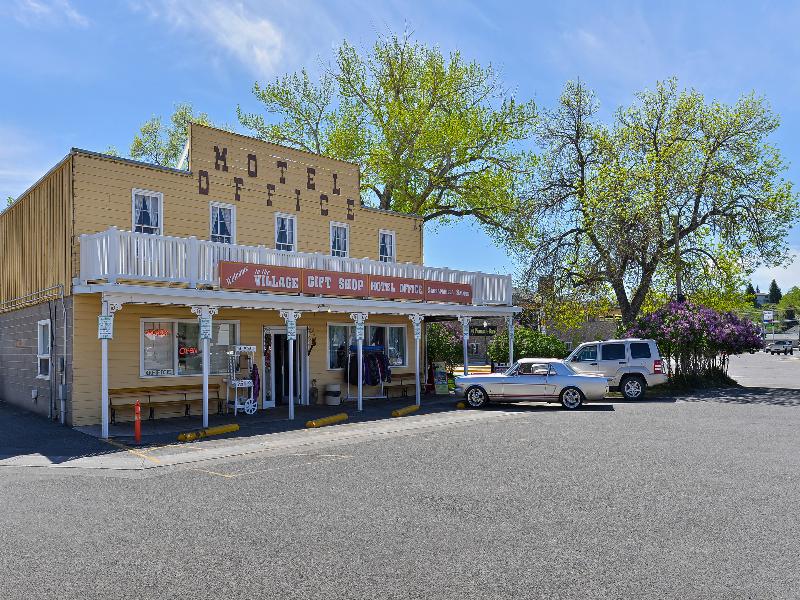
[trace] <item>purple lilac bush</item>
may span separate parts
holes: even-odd
[[[758,325],[731,312],[724,313],[688,302],[671,302],[658,310],[642,317],[628,330],[627,335],[632,337],[651,338],[657,341],[671,375],[703,375],[715,371],[727,372],[729,356],[763,348],[763,343]]]

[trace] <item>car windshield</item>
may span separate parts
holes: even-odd
[[[551,374],[577,374],[568,364],[561,362],[550,362],[549,365]],[[508,369],[503,374],[507,376],[511,376],[521,374],[527,370],[530,375],[530,369],[522,368],[523,363],[519,362],[516,362]],[[532,363],[524,363],[525,368]]]

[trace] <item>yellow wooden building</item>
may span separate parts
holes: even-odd
[[[358,166],[209,127],[192,124],[181,168],[173,169],[77,149],[71,151],[0,216],[0,398],[75,426],[100,424],[107,436],[109,419],[131,420],[133,399],[140,399],[147,419],[192,414],[206,420],[208,412],[226,408],[237,390],[231,388],[246,370],[259,381],[240,391],[261,411],[284,404],[293,416],[294,406],[334,397],[337,384],[345,401],[384,396],[399,383],[415,388],[420,377],[417,357],[424,354],[424,323],[433,319],[460,319],[466,327],[470,318],[513,317],[510,277],[423,266],[423,221],[418,217],[361,206]]]

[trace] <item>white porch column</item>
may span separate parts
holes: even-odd
[[[192,313],[198,315],[200,337],[202,344],[202,426],[205,430],[208,426],[209,407],[208,409],[209,393],[210,353],[210,341],[212,334],[212,317],[218,313],[218,307],[208,306],[193,306],[191,309]]]
[[[101,437],[106,440],[109,436],[109,402],[108,369],[108,343],[109,339],[113,339],[113,325],[114,313],[121,309],[122,305],[118,303],[112,303],[103,299],[102,304],[101,314],[98,319],[98,337],[101,341]]]
[[[358,377],[357,408],[359,411],[363,410],[363,345],[365,322],[367,318],[367,313],[351,313],[350,317],[354,320],[356,327],[357,353]]]
[[[424,316],[420,314],[413,314],[408,316],[413,324],[414,337],[415,341],[415,374],[416,396],[416,404],[417,406],[421,405],[420,363],[420,350],[421,324],[424,318]]]
[[[514,319],[513,315],[506,317],[507,321],[508,328],[509,350],[509,368],[514,362]]]
[[[301,315],[300,311],[290,310],[280,310],[278,314],[285,320],[287,329],[288,351],[289,389],[289,419],[293,420],[295,415],[294,402],[294,346],[297,335],[297,320]]]
[[[467,316],[457,316],[462,325],[463,345],[463,373],[465,376],[469,374],[468,367],[468,351],[469,329],[471,317]]]

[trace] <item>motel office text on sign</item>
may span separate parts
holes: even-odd
[[[295,294],[308,294],[347,297],[458,303],[459,304],[472,304],[472,289],[471,285],[417,279],[339,272],[235,262],[219,261],[220,288],[253,291],[264,291]]]

